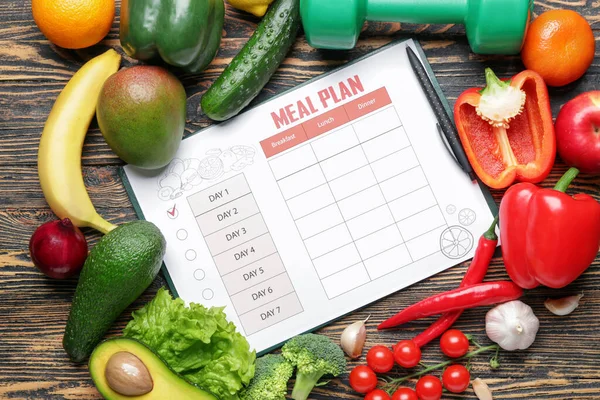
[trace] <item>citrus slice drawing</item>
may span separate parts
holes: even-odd
[[[460,224],[464,226],[468,226],[474,223],[476,219],[476,213],[472,210],[468,208],[465,208],[460,211],[458,215],[458,220]]]
[[[223,164],[219,157],[215,156],[208,156],[200,161],[200,164],[198,168],[198,172],[200,176],[204,179],[209,180],[215,179],[219,177],[223,174]]]
[[[440,237],[440,248],[442,253],[447,257],[453,259],[457,259],[462,257],[469,253],[469,252],[473,247],[474,242],[472,234],[467,230],[460,226],[450,226],[443,231]]]
[[[239,145],[237,146],[233,146],[229,149],[239,157],[253,157],[255,153],[255,152],[254,148],[247,146]]]
[[[449,204],[446,208],[446,212],[451,215],[455,213],[456,211],[456,206],[452,204]]]

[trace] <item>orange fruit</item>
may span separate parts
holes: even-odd
[[[91,46],[98,43],[107,35],[111,28],[115,12],[115,0],[32,0],[32,11],[34,20],[45,37],[56,45],[69,49],[79,49]]]
[[[586,19],[575,11],[567,10],[553,10],[542,13],[530,24],[521,53],[522,60],[526,68],[534,71],[540,74],[549,86],[563,86],[573,82],[581,77],[593,62],[595,51],[595,42],[594,35],[590,26]]]

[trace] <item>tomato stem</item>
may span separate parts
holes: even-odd
[[[482,347],[474,343],[478,348],[473,351],[468,353],[461,357],[443,362],[426,368],[420,371],[401,378],[385,380],[385,389],[390,395],[403,383],[411,379],[420,377],[429,373],[430,372],[440,369],[455,363],[461,360],[468,360],[480,354],[490,351],[496,351],[496,355],[493,357],[497,357],[499,350],[499,346],[496,344]]]
[[[492,369],[496,369],[499,368],[500,365],[498,360],[499,354],[499,349],[501,348],[497,347],[495,355],[491,358],[490,362],[490,366]]]

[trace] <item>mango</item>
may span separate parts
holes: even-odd
[[[120,71],[109,77],[102,88],[96,110],[99,127],[107,143],[114,153],[128,164],[144,169],[157,169],[168,165],[174,157],[182,140],[186,121],[186,105],[187,99],[184,87],[176,77],[164,68],[156,66],[135,66]]]

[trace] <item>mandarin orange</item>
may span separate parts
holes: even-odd
[[[32,0],[32,11],[34,20],[43,34],[54,44],[69,49],[79,49],[91,46],[99,42],[107,35],[111,28],[115,12],[115,0]]]
[[[590,26],[586,19],[575,11],[567,10],[553,10],[542,13],[530,24],[521,53],[522,60],[526,67],[540,74],[549,86],[564,86],[582,77],[593,61],[595,52],[595,42],[594,35]]]

